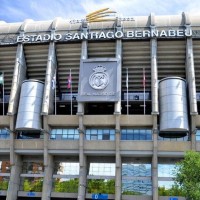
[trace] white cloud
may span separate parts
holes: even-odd
[[[0,20],[10,21],[23,21],[28,18],[35,20],[51,20],[57,17],[72,19],[80,19],[85,17],[85,15],[96,10],[107,7],[118,12],[119,15],[128,16],[148,16],[152,11],[156,15],[169,15],[180,14],[184,11],[194,14],[199,12],[200,8],[200,0],[194,0],[193,1],[187,0],[167,0],[163,1],[157,0],[50,0],[29,0],[31,1],[23,0],[0,0],[1,5],[0,10]]]

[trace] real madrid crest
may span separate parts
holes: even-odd
[[[89,83],[92,88],[100,90],[106,88],[109,82],[109,77],[107,73],[104,71],[106,71],[106,67],[99,65],[100,66],[96,66],[93,70],[95,72],[91,74],[89,78]]]

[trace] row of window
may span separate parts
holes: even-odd
[[[152,130],[150,129],[121,129],[121,140],[148,140],[146,141],[152,140]],[[115,130],[113,129],[86,129],[85,135],[85,139],[88,140],[111,140],[111,141],[115,140]],[[57,129],[52,129],[50,135],[50,139],[57,140],[78,140],[79,138],[79,133],[77,129],[75,128],[65,129],[59,128]],[[22,132],[18,132],[17,137],[17,139],[43,139],[43,133]],[[168,138],[158,136],[158,140],[169,141],[188,141],[190,140],[188,135],[184,136],[186,137]],[[9,133],[10,132],[5,129],[0,129],[0,139],[9,139],[10,135]],[[196,141],[200,141],[200,129],[198,129],[196,133]]]
[[[122,163],[122,194],[137,195],[152,195],[151,164],[147,163]],[[77,193],[78,187],[79,163],[63,162],[54,162],[53,192],[58,192]],[[107,189],[106,193],[110,194],[114,194],[115,188],[115,182],[114,178],[115,174],[115,163],[90,163],[89,168],[88,175],[93,177],[88,177],[88,193],[95,193],[93,190],[97,190],[101,188],[100,186]],[[22,169],[22,173],[20,180],[20,191],[28,191],[41,192],[43,183],[44,167],[42,162],[23,162]],[[174,176],[175,164],[158,164],[158,177],[161,178],[165,177],[169,178]],[[9,176],[0,176],[0,190],[7,190],[9,181]],[[169,180],[158,180],[159,187],[164,187],[169,190],[174,184],[173,179]],[[42,174],[40,177],[30,176],[32,174]],[[65,176],[68,175],[74,176],[75,177],[68,178]],[[2,161],[0,165],[4,165],[6,161]],[[104,176],[110,179],[102,179]],[[30,174],[29,175],[28,177],[22,174]],[[55,175],[60,175],[56,178]],[[102,191],[98,191],[97,193]]]

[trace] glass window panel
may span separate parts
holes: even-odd
[[[91,140],[97,140],[97,138],[98,140],[97,135],[91,135]]]
[[[133,134],[127,134],[127,140],[133,140]]]
[[[133,134],[133,130],[131,129],[127,129],[127,134]]]
[[[122,179],[122,194],[139,195],[152,195],[152,184],[151,180],[136,180]]]
[[[68,130],[67,129],[63,129],[63,130],[62,134],[65,135],[69,134],[68,133]]]
[[[61,129],[55,129],[57,130],[56,133],[56,134],[60,134],[61,135],[63,130]]]
[[[134,140],[139,140],[140,139],[140,135],[138,134],[134,134]]]
[[[79,139],[79,135],[77,134],[74,135],[74,140],[78,140]]]
[[[102,134],[98,134],[98,136],[97,134],[98,140],[102,140],[103,138]]]
[[[121,140],[126,140],[126,134],[121,134]]]
[[[158,177],[174,177],[175,169],[175,164],[158,164]]]
[[[89,175],[104,176],[115,176],[115,163],[90,163],[89,174]]]
[[[110,135],[110,140],[113,141],[115,140],[115,135]]]
[[[110,134],[103,134],[103,135],[102,139],[105,140],[110,140]]]
[[[95,135],[96,134],[98,133],[96,129],[91,129],[91,134]]]

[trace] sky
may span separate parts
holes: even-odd
[[[76,19],[84,19],[86,15],[94,11],[104,8],[109,8],[117,12],[118,16],[122,17],[143,16],[147,16],[151,13],[154,13],[156,15],[176,15],[185,12],[196,14],[200,11],[200,0],[0,0],[0,21],[4,21],[8,23],[17,22],[22,22],[26,19],[31,19],[35,21],[53,20],[58,17],[71,20]]]

